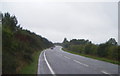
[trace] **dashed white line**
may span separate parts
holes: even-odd
[[[87,67],[88,67],[88,65],[80,62],[76,60],[72,60],[78,63]]]
[[[63,56],[60,54],[56,54],[56,56]]]
[[[48,62],[45,54],[45,50],[44,53],[44,58],[47,65],[52,75],[53,74],[55,76],[56,76],[55,73]]]
[[[112,75],[104,71],[101,71],[102,73],[107,74],[111,76],[112,76]]]
[[[65,56],[64,55],[65,58],[70,59],[69,57]]]
[[[58,54],[61,55],[62,57],[62,54]]]

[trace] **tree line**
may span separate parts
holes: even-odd
[[[42,51],[42,50],[50,47],[53,46],[53,43],[45,38],[41,36],[34,33],[35,32],[30,32],[29,30],[25,29],[23,29],[19,24],[18,26],[18,22],[16,16],[12,16],[8,13],[4,13],[3,15],[2,13],[2,74],[18,74],[21,69],[22,68],[26,65],[30,64],[33,60],[33,54],[38,51]]]
[[[120,52],[120,46],[119,46],[114,38],[110,38],[107,42],[99,44],[95,44],[88,40],[82,39],[73,39],[69,41],[65,38],[64,39],[64,40],[62,44],[63,47],[69,51],[71,51],[82,54],[94,56],[99,57],[105,58],[113,60],[119,61],[120,57],[119,58]]]

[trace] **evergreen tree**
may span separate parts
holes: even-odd
[[[115,39],[114,38],[110,38],[106,43],[114,45],[117,45],[117,43]]]
[[[64,38],[63,43],[67,43],[68,42],[67,38]]]

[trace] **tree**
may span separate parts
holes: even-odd
[[[118,53],[119,49],[118,51],[118,46],[113,45],[109,47],[108,48],[108,58],[118,60]]]
[[[89,44],[90,43],[91,45],[91,41],[82,39],[77,39],[79,40],[75,39],[70,40],[70,43],[76,45]]]
[[[114,38],[110,38],[106,43],[114,45],[117,45],[117,43],[115,39]]]
[[[69,42],[66,37],[65,39],[64,37],[63,43],[63,47],[68,48],[69,46]]]
[[[110,45],[106,43],[104,44],[100,44],[97,51],[97,55],[101,57],[107,57],[108,53],[108,49],[106,48]]]
[[[90,54],[92,52],[91,47],[92,45],[91,44],[87,44],[85,47],[85,49],[84,53],[86,54]]]
[[[16,26],[18,22],[15,16],[10,16],[10,14],[9,13],[5,13],[3,16],[2,21],[3,26],[8,28],[12,31],[16,31]]]
[[[67,43],[68,42],[67,38],[64,38],[63,43]]]

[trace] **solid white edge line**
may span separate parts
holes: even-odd
[[[112,75],[104,71],[101,71],[102,73],[107,74],[111,76],[112,76]]]
[[[40,74],[40,68],[39,70],[40,63],[40,59],[42,55],[43,51],[41,51],[38,62],[38,69],[37,74]]]
[[[51,73],[51,74],[55,75],[55,73],[48,62],[45,54],[45,50],[44,52],[44,58],[47,65]]]
[[[105,74],[110,74],[104,71],[100,71]]]

